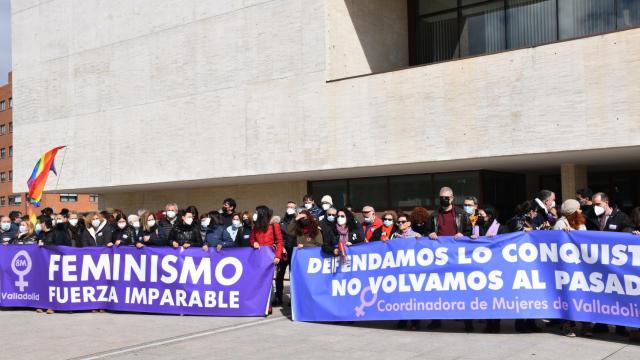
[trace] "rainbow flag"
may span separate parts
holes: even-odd
[[[36,207],[40,206],[43,191],[50,171],[52,171],[57,175],[54,162],[57,152],[61,149],[65,148],[65,146],[59,146],[43,154],[36,164],[28,181],[27,180],[29,191],[28,198],[28,202],[32,204]]]

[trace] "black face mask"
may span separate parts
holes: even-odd
[[[245,226],[249,226],[251,223],[249,219],[245,219],[244,221],[243,219],[243,223]]]
[[[440,205],[443,207],[448,207],[450,204],[450,198],[448,197],[440,197]]]
[[[309,224],[309,220],[307,219],[301,219],[298,221],[301,226],[304,227],[308,226]]]

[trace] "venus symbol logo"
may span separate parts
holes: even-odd
[[[32,265],[32,261],[27,251],[21,250],[16,253],[13,258],[11,262],[11,270],[20,278],[15,282],[15,286],[19,288],[20,292],[24,292],[24,289],[30,284],[23,278],[31,271]]]

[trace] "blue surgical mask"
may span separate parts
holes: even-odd
[[[332,215],[328,215],[327,217],[327,221],[332,222],[332,223],[335,222],[336,216]]]
[[[36,234],[38,234],[42,231],[41,224],[39,223],[35,225],[35,230]]]
[[[1,226],[2,230],[5,231],[6,231],[10,230],[11,226],[11,224],[9,223],[2,223]]]
[[[468,215],[472,215],[474,212],[474,207],[472,206],[464,206],[464,210]]]
[[[391,220],[384,220],[383,223],[386,227],[388,227],[392,225],[393,223],[393,221]]]

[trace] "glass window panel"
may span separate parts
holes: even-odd
[[[509,48],[516,48],[529,47],[541,44],[552,42],[557,40],[556,0],[509,0],[507,12],[507,43]]]
[[[322,196],[327,195],[331,196],[335,207],[339,209],[346,204],[347,188],[347,180],[330,180],[328,181],[317,181],[311,182],[311,193],[313,196],[316,203],[319,207]],[[301,201],[301,199],[295,199],[292,201]]]
[[[615,0],[560,0],[558,8],[559,14],[559,25],[560,39],[565,39],[591,35],[615,30]]]
[[[474,196],[479,199],[480,195],[479,176],[479,171],[472,171],[468,172],[463,172],[449,173],[435,174],[433,179],[434,185],[434,198],[437,200],[435,205],[439,205],[439,192],[442,187],[449,187],[453,190],[455,199],[454,200],[455,205],[462,205],[466,196]]]
[[[420,15],[433,13],[450,9],[455,9],[457,6],[457,0],[419,0],[418,7],[418,14]]]
[[[349,203],[353,208],[354,211],[359,212],[363,206],[368,205],[372,206],[377,210],[384,210],[388,208],[387,197],[387,177],[379,177],[377,178],[354,179],[349,181],[349,193],[350,199]]]
[[[428,207],[433,206],[431,175],[407,175],[405,176],[395,176],[390,178],[389,182],[390,194],[390,206],[392,209],[399,208],[403,208],[407,207],[412,208],[417,206]]]
[[[466,8],[462,10],[462,27],[460,39],[460,52],[461,56],[475,55],[495,52],[506,49],[505,38],[505,30],[503,1],[496,1],[487,4]]]
[[[447,60],[459,57],[458,44],[458,28],[457,11],[453,11],[438,15],[420,18],[417,27],[417,49],[418,63],[429,63]]]
[[[618,12],[617,10],[618,17],[617,21],[618,29],[622,29],[631,27],[640,26],[640,0],[618,0]]]

